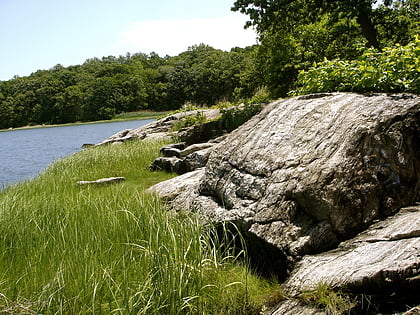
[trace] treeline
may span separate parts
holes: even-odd
[[[272,99],[294,94],[336,90],[362,92],[371,91],[419,93],[420,42],[417,36],[420,32],[420,0],[286,0],[236,0],[233,4],[233,9],[249,16],[248,26],[253,26],[257,31],[261,44],[245,48],[235,48],[228,52],[215,49],[203,44],[192,47],[175,57],[161,57],[153,53],[89,59],[82,65],[63,67],[59,65],[47,71],[39,71],[29,76],[0,82],[0,129],[31,124],[56,124],[69,122],[108,119],[119,113],[146,109],[159,111],[178,108],[188,102],[198,105],[212,105],[220,101],[239,101],[250,98],[263,87]]]
[[[257,47],[235,48],[228,52],[218,50],[203,44],[192,47],[175,57],[161,57],[155,53],[147,54],[140,53],[117,57],[113,56],[89,59],[81,65],[65,67],[58,65],[49,70],[38,71],[27,77],[17,77],[8,81],[0,81],[0,129],[35,124],[59,124],[80,121],[91,121],[109,119],[119,113],[141,110],[161,110],[176,109],[189,102],[199,105],[211,105],[221,100],[231,101],[248,97],[256,90],[258,82],[247,75],[254,63],[253,58]]]

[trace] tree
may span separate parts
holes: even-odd
[[[264,66],[266,83],[274,97],[283,96],[292,88],[300,70],[307,70],[315,62],[319,62],[325,59],[339,59],[352,60],[363,53],[363,46],[372,47],[379,50],[388,45],[399,43],[406,44],[406,40],[413,40],[418,25],[419,17],[415,17],[415,7],[412,3],[420,0],[394,1],[385,1],[380,5],[374,0],[238,0],[234,2],[232,10],[247,14],[250,18],[245,27],[254,26],[258,32],[261,45],[258,53],[261,59],[266,60]],[[398,37],[385,31],[393,26],[398,29]],[[395,19],[392,21],[386,17],[391,16]]]
[[[372,20],[374,0],[346,0],[342,1],[334,0],[276,0],[272,1],[268,0],[236,0],[232,10],[247,14],[251,20],[247,24],[247,26],[255,25],[260,34],[268,30],[277,32],[281,30],[287,30],[299,24],[315,23],[317,19],[325,14],[331,14],[332,16],[341,18],[345,16],[356,19],[361,29],[362,34],[366,38],[368,45],[375,48],[379,48],[377,32]]]

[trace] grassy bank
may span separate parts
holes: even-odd
[[[155,118],[158,119],[170,113],[170,111],[155,112],[153,111],[139,111],[135,112],[132,112],[122,113],[115,116],[111,121],[129,120],[144,119],[151,119]]]
[[[37,313],[50,314],[109,313],[132,314],[246,314],[257,313],[263,302],[276,291],[276,287],[250,273],[246,266],[238,262],[215,240],[213,228],[201,226],[195,217],[169,212],[155,196],[144,194],[143,190],[153,184],[173,176],[162,172],[150,173],[147,167],[156,156],[162,142],[132,142],[117,146],[106,146],[85,150],[53,164],[42,174],[33,180],[8,188],[0,193],[0,313],[27,314]],[[123,176],[127,178],[125,183],[105,186],[76,186],[77,180],[90,180],[112,176]]]

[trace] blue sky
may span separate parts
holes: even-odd
[[[233,47],[245,47],[256,43],[256,35],[251,29],[244,30],[243,26],[247,18],[239,13],[229,11],[235,0],[81,0],[0,0],[0,80],[10,80],[14,75],[25,76],[40,69],[48,69],[59,63],[65,66],[80,64],[89,58],[140,52],[149,53],[153,51],[162,56],[169,55],[176,55],[193,45],[204,43],[219,49],[228,50]]]

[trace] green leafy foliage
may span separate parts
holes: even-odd
[[[191,115],[183,117],[177,121],[174,125],[172,129],[173,131],[177,131],[183,128],[188,127],[204,124],[207,120],[207,118],[202,112],[198,111],[195,115]]]
[[[302,94],[322,92],[341,91],[366,92],[376,91],[387,92],[407,92],[420,93],[420,39],[417,37],[415,41],[405,46],[398,45],[393,48],[386,48],[381,52],[371,49],[367,50],[362,56],[355,60],[349,61],[337,60],[327,61],[317,64],[312,68],[307,71],[302,71],[299,75],[297,83],[299,88],[290,94]]]
[[[221,115],[220,119],[224,122],[225,129],[231,130],[235,129],[247,121],[259,112],[260,112],[264,103],[267,103],[271,100],[270,95],[266,87],[263,87],[258,89],[254,96],[248,99],[243,103],[239,105],[235,106],[228,102],[220,102],[217,107],[220,109]]]
[[[248,104],[239,105],[234,107],[224,108],[220,108],[221,114],[221,119],[224,123],[225,127],[229,130],[235,129],[247,121],[261,110],[261,104],[256,104],[246,103]]]
[[[257,52],[258,58],[256,62],[258,67],[250,68],[258,79],[258,73],[263,72],[261,85],[267,85],[273,98],[286,96],[290,90],[295,88],[295,82],[300,71],[309,69],[314,63],[318,63],[326,59],[354,60],[363,54],[367,48],[373,47],[380,51],[386,47],[390,47],[397,44],[405,45],[414,40],[414,36],[419,32],[420,21],[419,0],[387,1],[374,1],[370,0],[356,1],[348,0],[344,1],[332,0],[293,0],[289,1],[277,0],[236,0],[232,9],[248,15],[250,19],[246,25],[255,27],[259,35],[260,45]]]
[[[246,25],[256,27],[260,44],[244,48],[232,48],[229,52],[216,49],[204,44],[195,45],[176,56],[163,58],[154,53],[148,54],[139,53],[116,57],[112,56],[88,59],[81,65],[66,67],[58,65],[47,71],[38,71],[29,76],[0,82],[0,129],[39,124],[57,124],[81,121],[109,119],[121,113],[143,110],[165,111],[177,109],[188,102],[203,106],[211,106],[221,101],[240,102],[253,96],[264,85],[271,98],[284,97],[295,87],[300,72],[309,70],[315,64],[319,64],[326,60],[336,60],[336,68],[352,68],[352,62],[374,57],[376,53],[390,54],[389,47],[408,45],[420,31],[420,0],[361,1],[349,0],[344,1],[332,0],[236,0],[233,4],[233,10],[246,14],[250,19]],[[416,85],[403,71],[382,67],[388,73],[380,77],[376,72],[353,90],[365,90],[370,85],[377,85],[372,89],[390,91],[416,91]],[[396,59],[412,58],[402,54],[390,56],[389,63],[398,68]],[[360,68],[360,72],[365,73],[371,71]],[[366,62],[367,69],[373,64]],[[368,47],[375,47],[375,52]],[[389,61],[383,60],[382,65]]]

